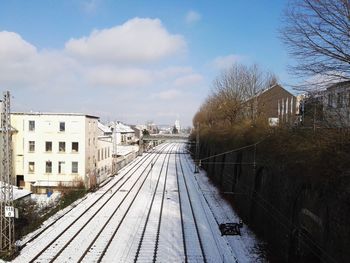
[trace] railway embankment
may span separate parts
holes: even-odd
[[[301,130],[277,130],[269,133],[259,138],[252,136],[231,136],[227,135],[215,136],[211,134],[201,134],[200,141],[200,167],[206,170],[209,177],[221,190],[224,196],[229,199],[241,218],[261,237],[269,244],[270,256],[271,261],[298,262],[350,262],[350,228],[349,224],[350,212],[350,145],[347,133],[328,131],[320,131],[316,132]]]

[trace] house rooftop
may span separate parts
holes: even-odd
[[[92,118],[99,119],[99,117],[97,116],[89,115],[81,113],[62,113],[44,112],[11,112],[11,114],[16,115],[35,115],[39,116],[41,115],[45,115],[68,116],[84,116],[88,118]]]
[[[350,80],[346,81],[344,81],[333,84],[328,87],[327,90],[341,88],[345,88],[350,87]]]
[[[109,127],[105,125],[100,122],[98,122],[98,127],[103,133],[107,134],[112,133],[112,129]]]
[[[266,92],[267,92],[275,88],[279,88],[278,87],[284,90],[290,94],[291,96],[295,96],[293,94],[284,88],[279,84],[277,84],[279,83],[275,84],[267,88],[260,91],[259,90],[257,96],[259,96]]]
[[[114,130],[114,125],[115,127],[117,132],[120,133],[133,133],[135,132],[131,127],[124,124],[120,122],[115,122],[117,123],[111,122],[109,125],[110,128]]]

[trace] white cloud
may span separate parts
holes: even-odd
[[[203,76],[199,74],[196,73],[180,77],[175,80],[174,85],[177,87],[190,87],[195,86],[199,84],[203,81]]]
[[[134,18],[119,26],[107,29],[93,31],[88,37],[84,37],[77,39],[72,39],[67,42],[65,48],[67,52],[71,55],[86,59],[95,62],[130,63],[147,63],[156,61],[170,56],[185,51],[186,47],[186,43],[184,39],[181,35],[173,35],[168,32],[159,19],[138,18]]]
[[[194,11],[190,10],[192,11],[189,11],[186,15],[185,20],[187,24],[193,24],[201,20],[201,16],[198,12]]]
[[[229,54],[231,55],[224,56],[220,56],[215,58],[211,64],[214,68],[219,69],[224,69],[228,68],[234,64],[235,63],[242,60],[244,57],[239,55]]]
[[[152,94],[151,96],[153,99],[170,100],[178,98],[182,93],[178,90],[172,89],[168,89],[170,90],[160,91],[162,92]]]
[[[22,39],[21,36],[13,32],[3,31],[1,32],[0,33],[0,61],[21,61],[29,59],[36,55],[36,48],[32,45]]]
[[[102,86],[105,87],[115,87],[119,88],[128,87],[140,87],[148,85],[152,83],[153,79],[152,72],[146,70],[134,68],[123,69],[119,68],[107,67],[95,67],[97,68],[92,68],[88,70],[87,77],[88,83],[96,87]]]
[[[190,67],[182,67],[176,66],[178,67],[168,67],[160,70],[156,73],[156,77],[160,79],[167,79],[180,76],[185,74],[189,74],[193,73],[193,69]]]
[[[179,65],[177,59],[179,54],[186,50],[186,43],[182,36],[170,34],[158,19],[142,19],[136,18],[116,27],[95,31],[88,37],[67,41],[65,49],[48,50],[39,49],[14,32],[0,31],[0,88],[9,89],[14,99],[12,103],[14,111],[43,111],[80,112],[100,115],[101,119],[112,118],[119,118],[131,123],[142,122],[167,112],[179,112],[188,119],[184,123],[189,123],[195,110],[193,105],[200,102],[193,102],[192,98],[198,99],[198,96],[192,96],[191,90],[187,89],[185,94],[180,88],[195,84],[201,80],[201,76],[192,67]],[[155,117],[156,122],[167,123],[167,118]],[[131,44],[133,38],[137,43]],[[118,50],[114,44],[123,49]],[[143,45],[145,38],[147,42]],[[152,42],[155,46],[148,44]]]

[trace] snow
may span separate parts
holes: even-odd
[[[28,190],[23,189],[19,188],[16,186],[12,185],[13,193],[13,200],[17,200],[27,196],[31,194],[32,193]],[[0,186],[1,188],[3,187],[3,183],[1,180],[0,182]],[[8,184],[5,185],[8,186]]]
[[[19,189],[18,187],[14,186],[13,189],[13,200],[17,200],[27,196],[31,195],[31,191],[24,189]]]
[[[53,192],[48,198],[47,194],[33,194],[31,195],[31,199],[36,202],[39,207],[45,207],[50,206],[56,204],[59,200],[61,196],[62,195],[58,192]]]
[[[35,261],[46,262],[54,259],[58,262],[76,262],[80,259],[84,262],[97,262],[102,255],[102,262],[134,262],[138,250],[138,262],[151,262],[155,254],[157,262],[184,262],[186,250],[188,262],[203,262],[205,257],[208,262],[262,262],[258,255],[254,254],[253,249],[259,242],[246,226],[242,229],[242,236],[221,236],[217,223],[227,222],[229,218],[239,221],[238,217],[227,203],[221,198],[217,189],[209,183],[203,170],[198,174],[193,174],[193,162],[185,155],[147,153],[137,158],[97,191],[88,195],[62,211],[43,224],[42,228],[30,234],[17,244],[25,245],[14,262],[27,262],[34,259],[41,250],[45,250]],[[158,146],[157,152],[184,152],[184,144],[169,143]],[[37,201],[49,202],[47,197],[33,196]],[[182,228],[182,218],[184,233]]]
[[[139,151],[138,150],[138,146],[136,145],[127,145],[123,146],[119,145],[117,147],[117,154],[120,156],[125,156],[133,152]]]

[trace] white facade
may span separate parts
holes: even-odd
[[[82,182],[88,188],[90,184],[90,177],[93,173],[97,165],[98,124],[98,117],[80,114],[38,113],[11,113],[11,124],[17,131],[13,136],[13,159],[14,173],[18,183],[20,180],[21,185],[28,189],[32,186],[36,186],[41,189],[50,187],[54,187],[60,184],[67,185],[72,185]]]
[[[135,131],[130,127],[120,122],[116,122],[116,123],[113,122],[109,124],[109,126],[112,131],[112,132],[116,132],[116,137],[117,145],[126,145],[131,144],[135,142]]]
[[[104,180],[113,173],[113,141],[112,132],[110,128],[100,123],[98,123],[99,132],[98,139],[98,143],[97,162],[96,179],[96,183],[98,184]]]
[[[328,88],[324,91],[323,108],[325,121],[327,121],[329,126],[340,127],[350,127],[350,81],[346,81],[344,82],[336,83]]]
[[[175,121],[175,126],[179,134],[181,131],[180,121],[178,120]]]

